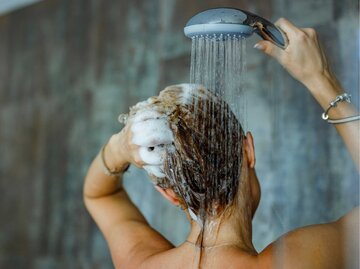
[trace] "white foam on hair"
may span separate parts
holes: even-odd
[[[166,176],[163,170],[163,166],[159,165],[146,165],[142,167],[147,171],[147,173],[150,175],[152,175],[158,178],[164,178]]]
[[[145,121],[149,119],[154,119],[163,117],[165,116],[156,111],[155,110],[146,108],[147,109],[142,109],[142,110],[137,112],[132,118],[132,122],[136,123],[137,122]]]
[[[175,87],[179,87],[183,89],[185,91],[193,91],[197,89],[203,88],[205,87],[200,84],[188,83],[180,83],[182,84],[175,85]]]
[[[167,152],[172,152],[176,149],[173,144],[174,138],[166,112],[153,105],[158,101],[157,97],[151,97],[144,101],[138,103],[130,109],[130,115],[128,121],[131,122],[132,139],[132,143],[139,146],[139,157],[145,164],[143,167],[153,179],[153,183],[157,185],[157,179],[165,178],[164,167],[165,158]]]
[[[139,153],[141,160],[147,164],[154,165],[161,165],[164,163],[165,157],[166,152],[164,147],[157,146],[153,147],[140,147],[139,149]]]
[[[157,119],[147,119],[143,121],[134,123],[131,128],[132,132],[133,132],[132,143],[141,146],[147,147],[151,147],[156,146],[162,144],[170,144],[174,141],[173,134],[169,126],[169,121],[165,118],[159,118]]]
[[[198,95],[197,94],[196,90],[203,88],[200,84],[196,84],[185,83],[176,85],[174,86],[182,89],[180,96],[181,103],[186,104],[191,104],[193,100],[194,96]]]
[[[182,88],[181,98],[181,102],[185,104],[190,104],[192,103],[195,86],[195,84],[179,84],[181,85],[177,85]]]
[[[199,84],[188,84],[184,83],[168,87],[164,91],[160,92],[159,96],[151,97],[144,101],[138,103],[134,106],[130,108],[130,113],[121,115],[118,121],[125,123],[131,123],[132,139],[132,143],[139,146],[139,156],[145,164],[143,167],[153,179],[156,185],[156,178],[160,179],[165,177],[164,168],[166,153],[174,153],[176,149],[173,143],[174,139],[173,133],[170,127],[169,116],[176,107],[176,105],[187,104],[191,104],[194,98],[201,98],[205,99],[209,98],[207,92],[203,86]],[[163,96],[168,90],[174,91],[174,94]]]

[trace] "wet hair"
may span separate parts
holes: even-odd
[[[154,184],[164,189],[172,189],[179,199],[183,209],[189,210],[191,216],[199,222],[201,229],[196,244],[200,250],[199,268],[201,266],[204,232],[209,222],[232,213],[235,203],[242,204],[237,210],[240,215],[250,215],[248,203],[250,190],[248,184],[243,184],[241,175],[243,170],[242,161],[244,153],[243,144],[245,137],[241,124],[228,105],[220,96],[209,91],[202,86],[191,84],[181,84],[168,87],[156,96],[138,104],[130,109],[129,115],[125,114],[120,115],[119,121],[125,123],[129,120],[134,123],[150,120],[166,120],[169,124],[171,136],[168,144],[149,146],[148,150],[159,152],[162,164],[145,168],[148,172]],[[150,130],[165,131],[162,127],[154,127]]]
[[[208,220],[217,218],[229,209],[236,200],[239,188],[242,164],[244,132],[240,123],[226,102],[219,96],[199,85],[193,84],[181,84],[168,87],[160,92],[159,96],[152,97],[145,101],[138,104],[130,109],[129,115],[121,115],[119,121],[126,123],[128,118],[134,122],[165,118],[169,123],[169,127],[173,137],[172,144],[162,145],[160,152],[164,151],[163,164],[157,167],[156,173],[152,170],[147,170],[154,184],[164,189],[171,188],[177,195],[183,208],[189,210],[202,225]],[[150,151],[155,148],[151,146]]]
[[[235,201],[239,186],[242,161],[244,132],[240,123],[226,102],[219,97],[204,88],[199,86],[188,88],[182,85],[167,87],[159,96],[159,101],[167,103],[170,99],[174,107],[171,114],[169,114],[170,126],[174,136],[175,150],[167,152],[165,160],[164,171],[166,175],[157,185],[165,189],[170,188],[177,194],[184,208],[189,208],[198,218],[203,223],[217,217],[225,212]]]

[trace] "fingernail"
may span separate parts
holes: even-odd
[[[259,50],[263,50],[264,49],[263,45],[257,43],[257,44],[254,45],[254,48]]]

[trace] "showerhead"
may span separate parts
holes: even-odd
[[[218,38],[222,38],[228,35],[246,38],[250,36],[255,32],[264,39],[272,42],[282,48],[286,48],[287,44],[287,39],[284,33],[272,23],[254,14],[243,10],[232,8],[217,8],[204,11],[192,17],[187,23],[184,29],[184,32],[187,37],[191,38],[195,36],[214,36]]]

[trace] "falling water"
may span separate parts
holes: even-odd
[[[246,93],[244,85],[246,66],[246,59],[245,55],[246,45],[244,38],[232,35],[208,36],[199,35],[192,38],[190,82],[196,84],[201,84],[220,100],[227,102],[209,102],[209,105],[199,105],[194,97],[195,112],[194,118],[199,121],[200,132],[204,134],[204,139],[211,144],[207,158],[212,164],[213,170],[202,171],[204,180],[200,187],[203,191],[203,196],[198,212],[198,217],[202,223],[203,230],[197,241],[198,245],[202,246],[204,232],[208,234],[216,234],[212,224],[211,217],[219,218],[217,209],[208,208],[211,204],[231,205],[235,198],[239,183],[242,164],[242,155],[241,148],[243,136],[243,131],[239,123],[246,127],[247,110]],[[230,120],[230,114],[234,115],[237,120],[236,122]],[[222,137],[220,146],[219,133]],[[200,265],[202,255],[200,250]],[[220,107],[214,107],[220,103]]]
[[[244,88],[245,81],[246,61],[246,40],[242,37],[233,35],[207,36],[200,35],[192,38],[191,62],[190,73],[190,82],[203,85],[208,89],[220,97],[227,102],[235,115],[245,128],[247,127],[247,113],[246,92]]]

